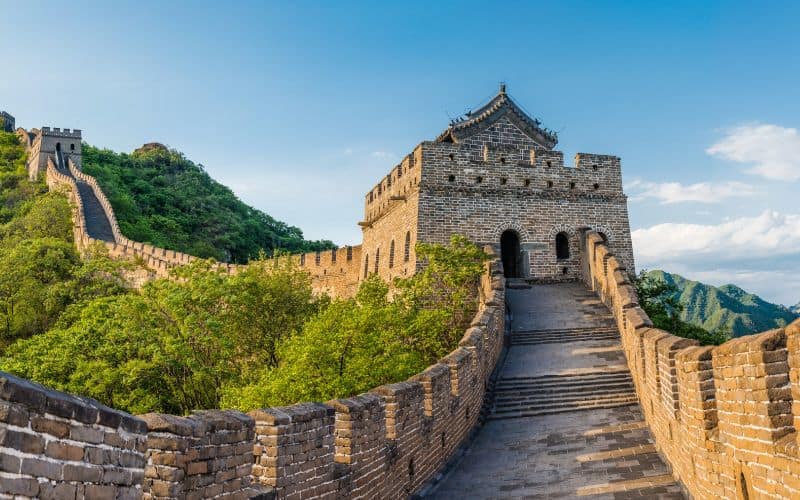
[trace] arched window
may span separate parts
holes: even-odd
[[[75,144],[70,144],[70,150],[73,151],[75,150]]]
[[[557,259],[561,260],[565,259],[569,259],[570,255],[569,244],[569,240],[567,234],[563,232],[557,234],[555,242],[556,246],[556,253]]]
[[[393,239],[390,244],[389,257],[389,262],[388,264],[390,269],[393,268],[394,262],[395,245],[395,241]]]
[[[366,278],[368,277],[369,267],[369,258],[368,254],[365,255],[364,268],[364,278]]]
[[[374,270],[375,273],[378,273],[379,269],[380,249],[379,247],[376,251],[375,257]]]
[[[405,237],[404,254],[404,261],[407,262],[410,260],[410,251],[411,237],[410,232],[411,231],[407,232]]]

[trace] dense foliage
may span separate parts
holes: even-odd
[[[81,259],[73,244],[70,210],[66,197],[59,193],[48,193],[43,181],[32,182],[28,180],[25,165],[24,151],[15,134],[0,132],[0,246],[0,351],[11,342],[45,332],[72,306],[99,296],[109,296],[125,291],[121,274],[126,266],[107,259],[99,248],[89,252],[86,259]]]
[[[348,396],[380,384],[401,380],[419,371],[454,347],[476,309],[475,289],[486,255],[463,239],[455,239],[450,247],[420,245],[419,254],[430,261],[426,270],[409,279],[399,281],[391,301],[388,286],[375,276],[364,282],[355,299],[333,301],[312,295],[309,275],[285,259],[255,262],[233,277],[220,272],[208,261],[198,261],[177,271],[178,280],[156,280],[145,285],[142,290],[97,297],[62,315],[51,330],[14,343],[0,362],[0,368],[58,389],[94,397],[112,406],[133,412],[158,411],[182,414],[197,408],[234,407],[246,410],[261,406]]]
[[[157,144],[150,144],[129,155],[83,145],[83,169],[96,178],[113,206],[122,233],[131,240],[149,243],[159,247],[176,250],[200,257],[208,257],[227,262],[244,263],[264,252],[270,256],[278,248],[294,253],[321,250],[334,247],[330,241],[304,241],[301,230],[274,219],[268,215],[247,205],[238,199],[229,188],[215,181],[198,165],[188,160],[180,153]]]
[[[454,237],[449,246],[418,244],[417,255],[427,262],[427,267],[410,278],[396,280],[393,297],[389,298],[389,287],[375,275],[363,282],[355,298],[336,300],[307,323],[300,334],[290,338],[280,346],[280,364],[261,371],[251,384],[227,390],[222,405],[244,409],[279,404],[287,404],[300,400],[322,400],[353,395],[379,385],[404,379],[435,362],[454,348],[477,310],[476,286],[487,256],[477,247],[462,237]]]
[[[682,320],[681,315],[684,307],[676,296],[678,289],[675,284],[661,279],[643,269],[639,275],[634,278],[634,282],[641,306],[653,322],[656,327],[682,337],[698,340],[701,345],[719,345],[730,338],[730,333],[722,329],[711,331]]]

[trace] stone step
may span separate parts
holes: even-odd
[[[543,394],[531,395],[522,397],[504,398],[496,398],[494,407],[527,405],[534,406],[538,403],[547,404],[551,402],[563,402],[601,399],[635,395],[635,390],[631,387],[625,387],[623,388],[592,391],[580,393]]]
[[[538,385],[540,386],[558,384],[577,384],[588,385],[595,383],[623,378],[624,379],[631,379],[630,371],[626,371],[615,370],[617,371],[596,372],[592,372],[572,374],[560,374],[536,376],[517,376],[503,377],[498,380],[496,387],[498,388],[509,385]]]
[[[77,186],[82,201],[87,233],[93,238],[106,241],[115,241],[113,231],[110,223],[100,202],[97,198],[91,186],[83,181],[77,179]]]
[[[516,338],[512,336],[511,341],[511,345],[531,345],[554,344],[561,344],[581,342],[619,341],[620,339],[619,335],[615,334],[593,334],[589,335],[584,335],[568,337],[567,336],[557,337],[527,338]]]
[[[583,383],[571,383],[529,384],[497,385],[494,390],[498,396],[513,393],[537,391],[542,392],[546,392],[567,391],[589,389],[600,387],[605,387],[624,384],[633,384],[631,377],[620,377],[611,379],[599,380],[589,384]]]
[[[531,334],[535,335],[550,334],[558,335],[565,334],[591,332],[612,332],[617,333],[617,327],[612,324],[607,325],[601,325],[590,327],[584,327],[561,329],[549,329],[527,330],[518,330],[512,331],[512,336],[518,335]]]
[[[492,419],[542,415],[546,414],[588,410],[603,408],[609,408],[634,404],[638,404],[638,399],[635,394],[625,394],[574,401],[564,401],[552,400],[554,401],[533,405],[524,405],[495,407],[490,417]]]
[[[621,381],[616,383],[611,383],[594,386],[584,386],[562,387],[555,386],[546,388],[523,388],[496,390],[496,400],[507,400],[540,396],[549,396],[555,394],[565,395],[570,394],[589,394],[629,390],[634,391],[634,386],[632,381]]]
[[[495,404],[494,411],[505,411],[505,409],[519,407],[540,408],[562,405],[580,405],[620,400],[626,400],[630,398],[637,398],[636,393],[631,391],[625,391],[612,393],[595,395],[591,397],[586,397],[582,395],[566,396],[563,398],[544,398],[530,402],[521,401],[513,402],[505,402],[501,404]]]

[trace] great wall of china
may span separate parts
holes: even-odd
[[[640,425],[654,440],[652,462],[664,460],[668,473],[577,486],[566,497],[654,492],[673,483],[694,499],[800,498],[800,320],[785,328],[737,339],[716,347],[705,347],[655,328],[640,306],[629,278],[633,260],[618,157],[581,154],[573,170],[563,166],[563,157],[552,148],[557,140],[512,104],[503,87],[495,99],[463,120],[454,122],[436,142],[424,142],[366,196],[364,245],[295,257],[315,278],[316,288],[346,295],[362,276],[375,271],[388,278],[415,270],[412,242],[442,240],[438,233],[461,229],[495,255],[480,282],[480,309],[456,349],[433,366],[406,381],[379,387],[348,399],[242,412],[223,410],[198,411],[189,416],[151,414],[134,416],[105,407],[94,400],[57,392],[0,372],[0,498],[401,498],[445,491],[469,462],[460,458],[487,417],[526,419],[538,415],[600,412],[633,405],[643,421],[591,429],[583,436],[618,436]],[[513,389],[516,399],[493,403],[495,381],[509,341],[506,311],[518,317],[531,311],[511,307],[508,299],[518,286],[586,286],[612,315],[614,326],[512,332],[533,352],[543,344],[578,345],[588,353],[621,349],[624,366],[558,380],[558,398],[526,399]],[[191,256],[129,241],[119,231],[112,208],[94,179],[81,172],[79,163],[58,149],[44,154],[43,170],[52,189],[66,189],[73,203],[76,245],[82,248],[101,240],[112,255],[142,259],[156,276],[165,276],[172,267],[189,262]],[[624,386],[629,376],[635,392],[632,397],[584,396],[603,390],[598,373],[614,377],[613,386]],[[612,448],[578,457],[582,463],[635,456],[630,448]],[[511,376],[506,383],[537,385],[543,378]],[[34,138],[26,131],[28,151],[41,151]],[[595,347],[591,338],[611,339],[609,346]],[[444,192],[453,212],[435,201]],[[95,224],[99,212],[106,218]]]

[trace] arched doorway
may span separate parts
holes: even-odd
[[[501,257],[504,269],[504,274],[506,278],[520,278],[519,262],[520,250],[520,244],[518,235],[513,230],[507,230],[502,233],[500,240],[501,246]]]

